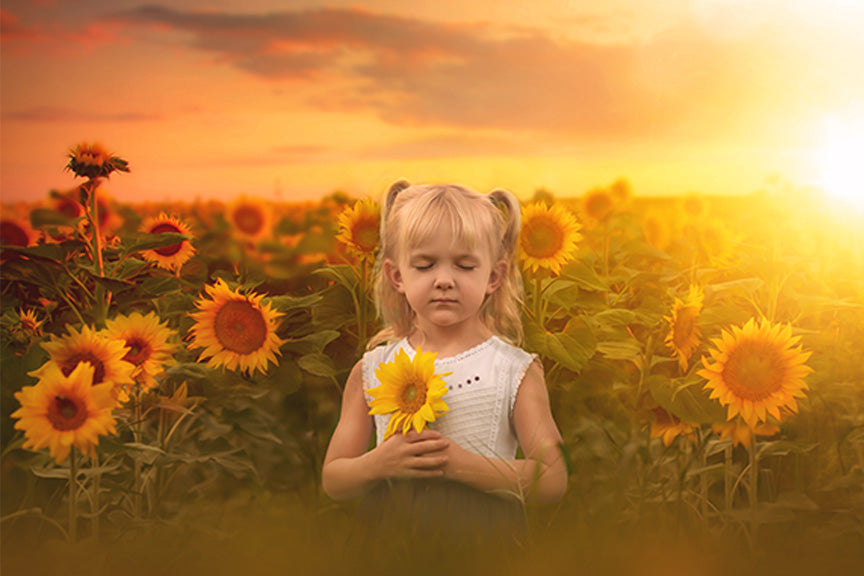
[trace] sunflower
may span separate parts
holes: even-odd
[[[200,311],[189,314],[196,322],[189,332],[193,339],[189,349],[204,348],[199,361],[209,357],[207,365],[213,367],[223,366],[230,370],[239,369],[244,372],[253,373],[256,369],[264,373],[267,369],[269,360],[278,365],[276,354],[280,354],[279,347],[285,342],[276,335],[280,313],[271,309],[269,304],[261,304],[262,295],[251,294],[244,295],[230,289],[223,280],[218,279],[214,285],[204,287],[210,298],[202,298],[195,304]]]
[[[189,240],[183,240],[177,243],[150,250],[142,250],[142,255],[147,261],[156,262],[159,267],[169,270],[178,270],[195,254],[195,249]],[[170,233],[190,235],[190,228],[178,218],[168,215],[163,212],[156,217],[147,218],[141,227],[141,231],[148,234],[157,234]]]
[[[616,204],[616,200],[611,190],[603,188],[594,188],[586,193],[581,202],[583,213],[591,220],[598,222],[605,220],[612,212]]]
[[[642,220],[642,230],[646,242],[658,250],[664,251],[670,246],[672,233],[669,222],[654,211],[649,211],[644,216]]]
[[[0,221],[0,247],[5,246],[18,247],[26,247],[35,245],[38,240],[38,235],[33,229],[25,218],[3,217]],[[0,262],[17,259],[17,255],[8,250],[4,250],[0,248]]]
[[[27,439],[22,447],[37,450],[47,447],[58,465],[68,457],[72,445],[84,454],[94,455],[94,446],[98,445],[100,435],[116,434],[115,420],[110,413],[115,404],[111,383],[93,384],[95,369],[89,362],[80,362],[69,374],[64,374],[58,366],[49,363],[35,386],[26,386],[14,395],[21,405],[10,417],[19,419],[14,428],[23,431]]]
[[[255,242],[267,236],[271,229],[271,212],[263,201],[242,196],[228,206],[228,220],[233,234],[242,240],[250,242]]]
[[[135,312],[128,316],[120,315],[106,321],[105,335],[111,339],[124,342],[129,350],[122,359],[134,366],[133,378],[146,389],[157,387],[156,377],[163,373],[165,365],[171,363],[176,346],[169,342],[174,333],[162,323],[153,311],[145,315]]]
[[[85,177],[92,179],[108,176],[115,171],[130,172],[126,161],[110,153],[98,143],[88,143],[84,142],[77,145],[70,150],[68,163],[66,167],[78,176]]]
[[[780,432],[780,428],[777,424],[766,422],[758,423],[753,430],[744,422],[740,418],[736,418],[730,421],[712,424],[712,431],[720,436],[721,440],[731,438],[734,446],[741,445],[745,447],[749,447],[752,441],[753,435],[770,437]]]
[[[562,265],[574,257],[577,243],[582,237],[579,233],[580,225],[570,211],[560,204],[553,204],[550,208],[542,203],[533,203],[524,207],[522,211],[522,224],[520,238],[520,251],[525,268],[534,272],[541,268],[548,269],[555,273],[560,273]]]
[[[70,375],[80,362],[90,362],[94,371],[93,385],[105,383],[111,384],[114,397],[120,405],[129,400],[127,387],[135,384],[132,376],[135,366],[123,359],[129,351],[124,341],[111,339],[85,325],[80,332],[69,325],[67,335],[59,337],[52,334],[49,341],[41,345],[49,354],[49,360],[44,366],[28,374],[40,378],[55,365],[66,376]]]
[[[374,399],[369,402],[370,414],[392,414],[384,436],[385,440],[399,430],[404,434],[413,427],[419,434],[427,424],[450,410],[441,397],[447,393],[446,383],[442,378],[452,373],[434,374],[436,353],[424,352],[418,347],[412,361],[404,350],[400,349],[392,362],[382,363],[376,368],[375,373],[381,384],[367,391]]]
[[[677,356],[681,372],[687,372],[688,364],[693,352],[699,345],[701,341],[701,333],[697,323],[702,307],[704,295],[701,289],[696,285],[691,285],[687,296],[682,300],[676,297],[671,311],[671,315],[663,318],[669,323],[669,331],[664,342],[673,350],[673,356]]]
[[[709,352],[715,363],[709,365],[706,358],[702,358],[704,368],[697,373],[706,378],[705,388],[712,390],[710,397],[718,399],[722,405],[728,406],[727,421],[739,414],[751,429],[755,429],[760,421],[765,422],[769,414],[777,420],[781,420],[781,407],[797,413],[797,398],[804,398],[807,385],[803,379],[813,370],[804,364],[811,354],[794,345],[800,340],[800,336],[793,337],[791,326],[771,323],[766,320],[758,323],[752,318],[742,327],[734,327],[729,331],[723,331],[721,338],[712,340],[717,348]]]
[[[361,258],[372,257],[379,243],[380,237],[380,212],[377,203],[369,198],[357,201],[352,207],[347,207],[338,215],[338,230],[337,239],[347,246],[349,250]]]
[[[691,440],[695,439],[694,432],[695,428],[693,425],[682,420],[675,415],[659,406],[651,410],[652,416],[649,435],[651,439],[662,438],[664,446],[670,446],[676,437],[680,436],[685,437]]]

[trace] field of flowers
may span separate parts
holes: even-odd
[[[227,203],[200,201],[171,204],[112,202],[110,180],[130,177],[126,160],[84,143],[69,152],[69,189],[53,191],[37,202],[2,206],[2,276],[0,376],[2,443],[2,563],[13,573],[169,573],[189,571],[308,574],[337,572],[351,531],[354,503],[334,503],[319,489],[322,458],[338,416],[344,379],[379,325],[371,299],[371,272],[378,235],[377,190],[360,200],[339,191],[315,203],[273,203],[241,195]],[[639,198],[624,179],[576,195],[539,190],[523,203],[524,348],[540,354],[570,473],[568,493],[559,505],[543,508],[526,503],[530,540],[520,555],[494,565],[500,573],[587,572],[652,574],[832,570],[864,565],[864,215],[833,204],[819,191],[778,181],[747,197]],[[480,558],[437,559],[428,569],[469,569]],[[407,562],[395,546],[370,565]]]

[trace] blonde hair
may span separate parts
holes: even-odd
[[[521,226],[520,207],[518,201],[510,192],[498,189],[484,195],[458,185],[412,185],[400,180],[390,188],[382,205],[380,243],[374,273],[376,307],[384,328],[369,341],[368,348],[408,336],[414,328],[415,315],[406,298],[392,286],[383,271],[383,262],[388,259],[401,264],[407,252],[427,240],[443,226],[449,226],[455,241],[470,249],[485,249],[493,262],[504,261],[508,266],[500,286],[486,298],[479,312],[481,320],[494,334],[513,344],[519,344],[523,336],[521,309],[523,294],[522,278],[518,265],[518,238]]]

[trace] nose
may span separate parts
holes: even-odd
[[[439,271],[435,278],[434,287],[441,290],[452,288],[454,285],[453,275],[442,267]]]

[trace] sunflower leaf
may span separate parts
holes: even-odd
[[[186,240],[192,240],[189,236],[183,234],[166,232],[157,234],[138,233],[127,236],[123,239],[131,243],[127,246],[125,246],[124,253],[128,254],[161,248],[178,244]]]
[[[334,377],[337,373],[336,367],[330,357],[322,353],[310,353],[298,358],[297,363],[302,369],[314,375],[324,377]]]

